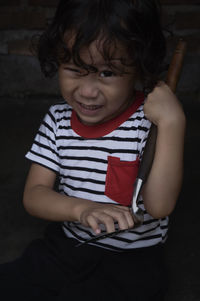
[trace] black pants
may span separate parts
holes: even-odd
[[[28,247],[20,258],[12,262],[0,265],[0,298],[5,301],[8,301],[17,299],[29,301],[34,300],[65,300],[76,301],[80,300],[95,301],[129,300],[138,301],[160,301],[164,300],[166,284],[166,273],[164,268],[163,253],[163,248],[159,246],[152,247],[133,250],[121,253],[111,251],[87,245],[76,248],[77,241],[72,239],[66,239],[59,225],[52,223],[47,230],[44,239],[34,240]]]

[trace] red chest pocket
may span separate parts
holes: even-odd
[[[120,161],[120,158],[108,156],[108,165],[106,179],[105,195],[122,205],[126,206],[131,205],[132,197],[133,195],[134,183],[138,173],[139,164],[139,160],[138,158],[134,161]]]

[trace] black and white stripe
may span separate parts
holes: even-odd
[[[59,192],[66,195],[83,198],[98,202],[107,203],[117,203],[105,195],[105,187],[108,164],[108,156],[118,157],[122,161],[134,161],[142,155],[150,125],[150,122],[144,117],[143,106],[140,106],[136,112],[116,129],[102,137],[92,138],[84,138],[78,135],[71,127],[71,118],[72,110],[65,102],[51,106],[43,121],[36,136],[31,150],[27,153],[26,157],[31,160],[48,168],[58,173],[60,181],[59,188]],[[145,219],[143,225],[128,232],[119,234],[117,237],[103,239],[93,243],[101,247],[119,251],[127,249],[151,246],[165,241],[167,235],[168,225],[168,218],[157,220],[145,213]],[[65,234],[69,237],[75,238],[80,241],[84,241],[94,236],[91,230],[78,223],[64,222],[63,227]],[[141,199],[141,206],[144,210],[143,204]]]

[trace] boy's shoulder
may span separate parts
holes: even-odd
[[[57,125],[61,124],[67,120],[70,120],[71,118],[72,110],[71,106],[68,105],[67,102],[61,99],[61,101],[56,102],[58,103],[52,104],[49,107],[49,108],[46,113],[43,122],[44,122],[48,124],[53,124],[59,126]]]
[[[151,123],[146,117],[144,113],[144,106],[146,99],[145,97],[143,101],[141,104],[137,109],[135,113],[133,115],[131,119],[136,120],[137,120],[138,124],[138,125],[140,128],[144,128],[149,129],[151,125]]]
[[[70,107],[66,101],[61,99],[61,100],[55,103],[50,105],[49,110],[53,111],[51,112],[56,111],[58,111],[61,110],[59,111],[66,110],[64,111],[68,110],[72,110],[71,105]]]
[[[48,113],[53,115],[53,116],[58,118],[60,116],[66,115],[70,114],[71,116],[72,110],[71,106],[68,105],[66,101],[62,100],[54,104],[52,104],[49,108],[49,109]]]

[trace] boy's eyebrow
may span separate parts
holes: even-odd
[[[95,62],[95,61],[87,65],[98,69],[101,68],[112,68],[112,67],[116,68],[120,68],[119,71],[122,67],[123,69],[121,71],[125,72],[124,68],[130,67],[127,65],[129,65],[128,62],[125,61],[127,60],[123,60],[126,62],[124,65],[123,61],[122,63],[123,59],[122,57],[111,57],[108,62],[101,60],[103,61]],[[72,58],[71,60],[63,64],[66,65],[72,66],[76,66],[80,68],[82,67],[78,65],[73,61],[73,60]],[[130,64],[131,66],[131,63]]]
[[[109,63],[113,61],[117,61],[118,62],[122,60],[119,58],[114,59],[116,58],[109,60],[109,62],[104,61],[95,63],[94,61],[91,65],[98,66],[105,66],[105,67],[109,66]],[[76,65],[75,62],[74,63],[71,59],[69,62],[63,63],[65,64],[72,65]]]

